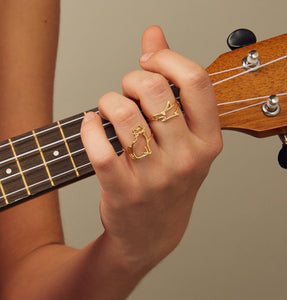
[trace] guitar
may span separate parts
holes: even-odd
[[[278,134],[282,136],[287,132],[287,33],[280,36],[237,49],[219,56],[207,69],[216,93],[219,115],[222,129],[237,130],[261,138]],[[7,140],[0,143],[0,209],[4,209],[54,189],[56,189],[94,174],[94,171],[89,161],[81,140],[80,133],[81,122],[86,112],[71,117]],[[106,134],[119,156],[123,151],[112,124],[108,120],[103,120],[103,124]],[[179,90],[171,84],[175,97],[179,100]],[[97,108],[90,111],[97,112]]]

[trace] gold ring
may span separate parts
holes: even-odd
[[[142,125],[139,125],[138,127],[132,130],[134,136],[134,140],[130,146],[125,150],[129,155],[131,159],[135,160],[136,159],[140,159],[152,154],[149,144],[152,138],[152,135],[148,137],[145,129]],[[135,146],[140,136],[144,136],[143,137],[145,140],[146,146],[145,144],[144,151],[139,155],[138,156],[135,152]]]
[[[180,105],[178,101],[172,104],[168,101],[166,106],[164,110],[156,114],[152,115],[149,119],[151,121],[158,121],[165,122],[175,117],[179,116]],[[170,112],[173,111],[172,113]]]

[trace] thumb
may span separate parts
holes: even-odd
[[[144,32],[142,38],[142,54],[155,52],[164,49],[168,49],[169,47],[165,38],[164,34],[162,30],[159,26],[149,26]]]

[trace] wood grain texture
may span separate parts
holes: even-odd
[[[265,96],[267,99],[270,95],[283,93],[287,93],[287,60],[286,58],[261,68],[256,71],[246,73],[242,75],[215,85],[215,89],[222,129],[229,129],[241,131],[257,137],[264,137],[276,134],[282,134],[287,132],[287,96],[280,96],[281,113],[275,117],[268,117],[263,114],[260,105],[238,111],[233,113],[225,114],[226,112],[236,110],[265,100],[263,99],[253,101],[249,101],[233,104],[222,105],[222,103]],[[287,55],[287,34],[283,35],[226,53],[220,56],[207,68],[207,72],[210,74],[238,67],[242,64],[242,59],[247,56],[248,52],[256,49],[259,53],[259,57],[262,65],[276,59]],[[238,74],[244,72],[243,68],[215,75],[210,76],[213,83],[220,81]]]
[[[90,163],[81,140],[80,133],[81,124],[84,114],[82,113],[76,115],[2,142],[0,146],[0,209],[6,208],[44,193],[79,180],[95,173]],[[214,85],[222,129],[229,129],[242,131],[257,137],[263,137],[287,132],[287,95],[280,97],[281,113],[275,117],[268,117],[263,114],[260,103],[266,100],[270,95],[287,93],[287,62],[286,58],[263,67],[256,71],[247,73],[241,68],[242,60],[251,50],[257,50],[260,55],[260,60],[263,65],[287,54],[287,34],[270,39],[222,55],[206,69],[209,74]],[[113,146],[116,153],[121,154],[123,150],[111,123],[103,119],[103,123],[107,137]],[[179,101],[180,91],[175,85],[169,84],[175,96]],[[226,103],[246,99],[263,97],[262,99],[250,100],[230,104]],[[227,78],[243,73],[240,76],[224,81]],[[221,71],[236,68],[238,69],[228,72]],[[97,111],[96,108],[90,111]],[[220,74],[212,75],[219,72]]]

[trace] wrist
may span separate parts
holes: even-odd
[[[106,262],[114,271],[119,274],[123,274],[131,280],[140,281],[156,264],[151,256],[141,254],[142,250],[138,251],[134,248],[131,252],[129,245],[124,245],[124,243],[111,236],[108,232],[104,232],[101,237],[97,240],[97,244],[95,247],[95,251],[99,251],[101,249],[105,258],[104,259],[108,260]]]

